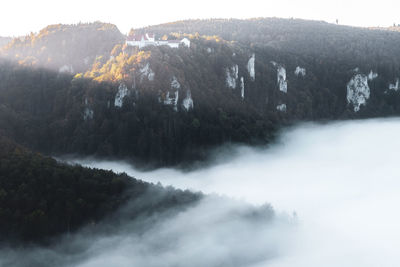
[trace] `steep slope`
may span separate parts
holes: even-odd
[[[75,75],[45,68],[24,64],[30,56],[21,61],[2,62],[0,66],[0,125],[3,131],[25,145],[46,153],[76,153],[123,157],[148,163],[174,164],[203,158],[209,148],[223,143],[238,142],[255,144],[267,143],[282,124],[303,120],[348,119],[399,115],[400,111],[399,81],[400,69],[399,33],[347,27],[312,21],[273,19],[256,19],[252,20],[226,20],[184,21],[136,30],[142,32],[150,31],[170,39],[190,38],[192,46],[175,49],[164,46],[151,46],[140,49],[124,45],[117,30],[110,30],[116,34],[102,50],[103,56],[93,57],[93,63],[81,68]],[[60,29],[78,33],[87,26],[97,33],[102,23],[73,26],[59,26],[48,36],[55,36],[50,42],[48,37],[33,37],[60,46]],[[68,45],[61,56],[50,49],[46,56],[58,58],[63,64],[62,57],[74,52]],[[16,58],[16,40],[5,49],[9,58]],[[81,39],[75,43],[78,48],[80,43],[94,43],[91,35],[79,35]],[[25,55],[39,50],[25,44]],[[89,50],[84,55],[95,53]]]
[[[101,156],[115,156],[165,164],[176,164],[183,160],[197,159],[212,145],[220,144],[226,141],[248,142],[254,139],[264,139],[270,134],[272,127],[271,121],[263,121],[262,115],[253,108],[243,105],[240,97],[231,94],[229,89],[212,92],[215,87],[208,88],[206,84],[199,88],[206,91],[188,90],[185,80],[177,78],[182,85],[180,89],[181,99],[171,100],[177,89],[171,88],[172,76],[161,79],[157,78],[163,69],[155,68],[155,81],[149,81],[147,76],[142,81],[138,80],[138,88],[132,90],[132,84],[128,83],[129,79],[115,83],[105,82],[99,83],[90,79],[62,75],[42,69],[22,68],[6,62],[0,68],[0,107],[2,111],[0,118],[0,127],[9,136],[13,136],[17,141],[35,149],[48,153],[71,153],[94,154]],[[184,106],[188,92],[192,92],[193,108],[188,105],[188,109]],[[171,97],[167,98],[168,90],[171,90]],[[161,87],[162,83],[168,86]]]
[[[140,181],[123,174],[116,174],[112,172],[85,168],[78,166],[71,166],[57,162],[53,159],[29,151],[5,138],[0,136],[0,245],[6,244],[12,241],[29,241],[42,242],[49,238],[60,234],[72,232],[88,224],[93,225],[110,216],[117,210],[129,201],[144,201],[140,209],[128,211],[132,219],[144,213],[160,212],[166,209],[179,209],[200,199],[201,195],[185,191],[175,190],[171,188],[167,189]]]
[[[14,60],[26,66],[37,66],[44,67],[62,72],[67,72],[72,73],[84,71],[89,68],[97,57],[108,56],[115,44],[124,41],[124,37],[115,25],[97,22],[85,24],[69,25],[58,24],[56,25],[51,25],[43,29],[38,33],[18,38],[14,38],[7,46],[0,50],[0,55],[10,60]]]
[[[201,35],[216,35],[228,41],[237,41],[247,45],[255,45],[259,47],[271,47],[281,51],[293,53],[293,54],[311,56],[322,60],[351,61],[355,65],[370,61],[374,61],[379,60],[380,63],[392,63],[397,62],[400,55],[400,49],[397,45],[400,38],[398,32],[386,31],[375,31],[370,29],[337,25],[324,22],[295,19],[262,18],[244,20],[232,19],[187,20],[147,27],[145,31],[153,32],[159,35],[173,33],[198,33]]]
[[[397,45],[400,41],[400,36],[399,32],[374,30],[330,24],[323,22],[303,20],[268,18],[245,20],[227,19],[181,21],[177,22],[148,27],[143,30],[156,33],[160,35],[173,32],[206,35],[217,35],[224,39],[253,50],[256,56],[256,66],[255,70],[257,79],[260,83],[255,86],[261,89],[261,80],[267,91],[272,91],[277,86],[270,81],[275,80],[282,92],[287,93],[276,106],[279,110],[285,110],[289,118],[304,119],[339,118],[347,118],[357,116],[382,116],[392,114],[397,114],[397,97],[396,82],[400,74],[400,49]],[[273,64],[277,73],[278,79],[271,77],[264,78]],[[354,83],[359,74],[365,79],[368,75],[368,83]]]

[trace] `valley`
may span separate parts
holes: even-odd
[[[98,21],[69,24],[52,24],[35,33],[10,38],[0,37],[0,266],[31,267],[70,267],[143,266],[147,267],[226,266],[272,267],[307,266],[399,266],[397,250],[400,238],[396,205],[400,200],[398,196],[397,152],[400,148],[400,90],[400,27],[354,27],[314,20],[274,18],[241,19],[191,19],[133,28],[125,35],[115,24]]]

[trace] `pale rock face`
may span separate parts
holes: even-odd
[[[177,107],[179,98],[179,92],[180,91],[176,90],[173,96],[170,96],[170,92],[168,91],[164,100],[164,105],[172,105],[174,106],[174,110],[177,111]]]
[[[74,70],[72,66],[70,65],[63,65],[63,66],[59,68],[59,73],[74,73]]]
[[[294,73],[295,73],[296,76],[300,76],[305,77],[306,75],[306,69],[299,66],[297,66]]]
[[[280,66],[279,65],[277,72],[277,81],[279,86],[279,90],[285,93],[287,93],[287,88],[286,73],[286,69],[284,67]]]
[[[373,80],[377,78],[378,76],[378,74],[373,72],[372,69],[368,75],[368,80],[372,81]]]
[[[175,94],[174,109],[176,111],[178,111],[177,107],[178,105],[179,93],[178,89],[176,92],[175,90]]]
[[[348,82],[347,87],[347,100],[349,104],[353,104],[354,108],[354,112],[358,112],[360,110],[360,106],[362,105],[366,105],[366,103],[370,96],[370,89],[368,85],[368,77],[365,75],[361,74],[357,74],[352,77],[352,79]]]
[[[185,99],[183,100],[182,105],[185,110],[188,111],[194,108],[193,100],[191,96],[191,91],[189,90],[187,90],[187,94]]]
[[[144,77],[148,77],[146,78],[150,81],[153,81],[154,79],[155,74],[150,67],[150,64],[148,63],[146,63],[146,65],[140,69],[141,81],[142,81]]]
[[[241,91],[241,98],[244,99],[245,88],[244,79],[242,76],[240,80],[241,84],[240,83]]]
[[[164,101],[164,105],[171,105],[173,102],[173,98],[170,97],[170,92],[168,91],[165,97]]]
[[[398,91],[399,89],[399,79],[397,79],[395,84],[389,84],[389,90],[393,90]]]
[[[286,112],[287,108],[286,104],[279,104],[281,105],[277,105],[276,109],[279,111],[284,112]]]
[[[127,86],[123,83],[121,83],[119,87],[115,97],[114,106],[117,107],[121,108],[123,105],[123,101],[124,97],[128,95],[129,92]]]
[[[249,59],[247,67],[249,74],[253,82],[255,79],[255,54],[253,53],[252,57]]]
[[[235,65],[231,67],[226,69],[226,82],[228,86],[229,87],[233,89],[237,88],[236,87],[236,81],[238,78],[238,65]]]
[[[181,86],[176,77],[174,75],[173,78],[171,82],[171,88],[176,89],[180,89],[181,87]]]
[[[83,115],[83,119],[86,121],[90,119],[93,119],[94,115],[94,111],[88,107],[85,107]]]
[[[279,87],[279,90],[285,93],[287,93],[287,86],[286,73],[286,69],[282,66],[274,61],[270,61],[271,64],[275,67],[277,67],[277,83]]]

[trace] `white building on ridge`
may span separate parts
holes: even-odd
[[[190,47],[190,41],[188,38],[184,38],[180,40],[155,40],[155,35],[146,33],[147,34],[136,34],[132,36],[128,36],[126,43],[128,46],[132,46],[139,47],[139,49],[148,46],[161,46],[166,45],[171,47],[172,48],[179,48],[180,45],[187,46],[185,47]]]

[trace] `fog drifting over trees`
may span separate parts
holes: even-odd
[[[253,149],[246,147],[236,147],[222,150],[215,155],[220,162],[216,165],[187,173],[172,169],[163,169],[150,172],[141,172],[125,163],[80,161],[87,165],[127,172],[149,181],[160,181],[166,185],[171,184],[183,188],[192,188],[208,192],[215,192],[258,204],[269,201],[279,213],[285,212],[289,214],[295,211],[299,221],[299,229],[291,238],[290,246],[281,251],[280,255],[266,262],[260,261],[256,266],[363,266],[367,265],[376,266],[395,266],[399,264],[397,249],[399,247],[400,233],[398,226],[400,218],[396,211],[400,199],[397,189],[399,185],[397,152],[400,148],[400,119],[386,119],[335,123],[323,125],[311,124],[303,124],[282,134],[279,142],[267,149]]]

